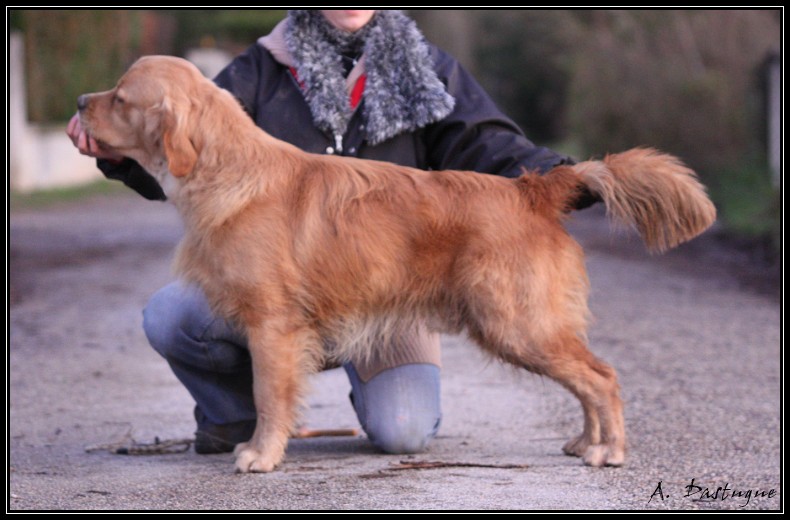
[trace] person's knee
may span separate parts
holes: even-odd
[[[388,453],[398,454],[417,453],[425,450],[438,431],[441,417],[440,394],[440,372],[437,366],[430,364],[410,364],[392,368],[380,373],[364,384],[357,383],[358,393],[364,402],[355,403],[358,415],[369,438],[378,448]]]
[[[410,454],[424,452],[430,442],[435,436],[439,426],[440,420],[439,414],[429,416],[414,416],[378,417],[368,422],[366,429],[367,433],[373,444],[386,453],[397,454]]]
[[[163,312],[165,308],[165,298],[163,298],[160,291],[152,296],[143,311],[143,329],[150,344],[153,348],[163,356],[168,357],[168,350],[169,346],[174,344],[173,340],[177,332],[177,327],[169,317],[169,313]]]

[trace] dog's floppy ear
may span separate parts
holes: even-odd
[[[185,115],[177,113],[174,111],[172,106],[166,106],[163,121],[163,142],[164,152],[167,159],[169,171],[176,177],[182,177],[192,172],[197,161],[197,152],[188,134],[188,129]]]

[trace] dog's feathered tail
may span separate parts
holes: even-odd
[[[571,167],[563,166],[549,172],[546,177],[559,176],[556,180],[559,184],[567,184],[575,175],[577,190],[568,193],[565,205],[571,205],[580,185],[602,199],[610,216],[616,221],[636,228],[644,241],[648,250],[652,252],[663,252],[695,237],[712,225],[716,218],[716,210],[694,172],[673,156],[650,149],[636,148],[623,153],[607,155],[602,161],[588,161],[579,163]]]

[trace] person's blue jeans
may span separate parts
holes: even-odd
[[[218,425],[255,420],[257,416],[253,400],[251,361],[244,334],[212,314],[204,295],[198,288],[174,282],[155,293],[144,310],[143,326],[151,346],[165,358],[176,376],[195,399],[201,420]],[[422,451],[437,433],[441,417],[439,367],[432,364],[421,363],[402,365],[382,371],[364,383],[351,363],[344,366],[352,388],[352,402],[361,425],[371,442],[387,453],[414,453]]]

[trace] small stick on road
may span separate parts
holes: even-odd
[[[385,469],[388,471],[410,470],[431,469],[454,467],[496,468],[499,469],[527,469],[529,466],[525,464],[487,464],[481,463],[459,462],[433,461],[401,461],[400,463]]]
[[[320,437],[331,437],[354,436],[359,435],[359,430],[355,429],[316,429],[300,428],[290,436],[292,439],[298,439]]]

